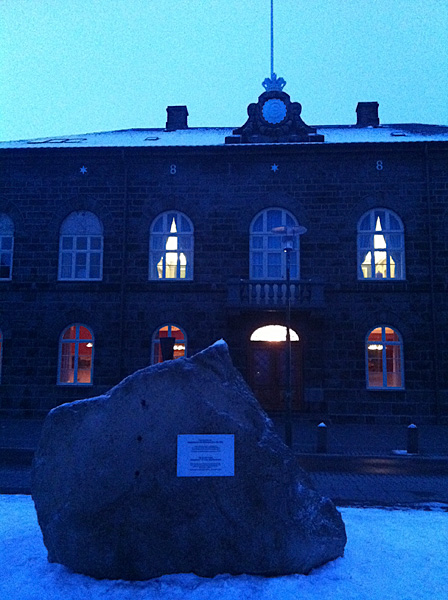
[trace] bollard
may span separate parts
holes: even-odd
[[[418,454],[419,452],[418,427],[414,424],[410,424],[407,429],[407,454]]]
[[[327,434],[328,430],[326,424],[322,422],[318,425],[317,430],[317,453],[327,453]]]

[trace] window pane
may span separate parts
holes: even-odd
[[[368,214],[362,219],[359,226],[359,230],[362,231],[371,231],[372,229],[371,223],[370,214]]]
[[[9,266],[0,265],[0,279],[9,279],[11,274],[11,270]]]
[[[263,237],[259,236],[253,236],[251,239],[251,244],[253,249],[262,249],[263,247]]]
[[[71,266],[73,254],[68,252],[65,252],[61,254],[61,259],[63,267],[64,266]]]
[[[86,250],[87,248],[87,237],[77,237],[76,240],[76,248],[79,250]]]
[[[252,265],[251,270],[251,278],[257,279],[261,279],[263,276],[263,271],[262,266],[254,265]]]
[[[270,232],[274,227],[278,227],[282,226],[282,211],[278,210],[268,210],[267,213],[267,231]]]
[[[360,249],[367,248],[371,248],[372,244],[372,236],[367,234],[363,234],[358,237],[358,241],[359,247]]]
[[[61,278],[64,279],[70,279],[71,277],[71,266],[63,266],[61,269]]]
[[[91,331],[87,328],[83,326],[79,326],[79,339],[82,340],[93,340]]]
[[[397,333],[391,328],[386,327],[385,329],[385,333],[386,341],[395,341],[399,342],[399,337]]]
[[[188,220],[183,216],[181,214],[180,221],[180,227],[179,231],[182,232],[191,232],[192,229],[190,224]]]
[[[269,253],[267,256],[268,265],[274,266],[272,265],[280,266],[281,264],[281,260],[282,254],[280,253]]]
[[[267,274],[270,279],[276,277],[281,278],[281,254],[269,254],[267,257],[268,261]]]
[[[74,343],[62,343],[61,354],[60,379],[60,383],[74,383],[74,367],[75,345]]]
[[[93,250],[101,250],[101,237],[91,237],[90,240],[90,248]]]
[[[71,250],[73,247],[73,243],[74,239],[73,237],[63,236],[62,239],[62,249],[65,250]]]
[[[370,342],[381,341],[382,339],[382,332],[381,328],[375,328],[370,334],[368,340]]]
[[[79,343],[78,348],[78,358],[77,379],[78,383],[91,383],[91,369],[92,345],[88,343]]]
[[[268,249],[281,249],[282,247],[282,242],[281,237],[283,236],[277,235],[270,235],[272,236],[267,236],[268,245]]]
[[[386,359],[387,381],[387,387],[402,387],[401,362],[401,354],[399,345],[387,345],[386,348]]]
[[[12,244],[13,238],[8,236],[0,236],[0,248],[3,250],[11,250],[12,248]]]
[[[76,326],[71,326],[65,331],[63,335],[63,339],[75,339],[76,335]]]
[[[388,238],[388,247],[392,249],[401,249],[402,245],[402,238],[403,240],[402,234],[391,234],[387,236]]]
[[[385,217],[385,212],[380,210],[376,210],[375,212],[374,210],[374,222],[375,230],[379,230],[377,229],[380,225],[382,230],[386,229]],[[379,224],[378,222],[379,219]]]
[[[292,227],[296,226],[296,223],[294,219],[287,213],[285,214],[286,220],[286,226],[288,227]]]
[[[164,237],[160,235],[152,235],[151,238],[151,248],[154,250],[162,250],[163,248],[163,243]]]
[[[391,230],[395,230],[400,231],[403,229],[402,228],[397,218],[393,215],[389,213],[389,229]]]
[[[100,279],[100,266],[93,266],[91,265],[89,269],[89,279]]]
[[[178,239],[178,246],[180,250],[190,250],[191,248],[191,244],[192,240],[191,236],[180,236]]]
[[[4,267],[8,267],[8,271],[9,271],[9,267],[11,264],[11,259],[12,257],[10,253],[1,253],[0,256],[0,265]]]
[[[92,253],[90,256],[90,266],[93,267],[99,267],[101,255],[98,253]]]

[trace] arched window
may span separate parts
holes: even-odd
[[[70,214],[62,224],[60,232],[59,267],[59,280],[102,280],[103,244],[103,228],[101,222],[93,213],[85,211],[78,211]]]
[[[186,344],[187,342],[185,333],[178,327],[173,325],[166,325],[161,327],[154,333],[152,343],[152,364],[163,362],[165,360],[175,359],[186,356]]]
[[[259,213],[252,222],[250,228],[250,279],[273,279],[278,280],[286,277],[286,254],[283,249],[282,235],[271,230],[277,227],[296,227],[298,223],[294,216],[286,210],[277,208],[269,208]],[[293,240],[293,249],[290,253],[290,279],[299,279],[299,235],[294,235]]]
[[[363,215],[358,224],[358,279],[405,279],[404,249],[404,230],[402,222],[397,215],[387,209],[374,209]]]
[[[94,338],[91,330],[84,325],[79,324],[75,324],[66,328],[61,336],[60,343],[59,359],[58,384],[64,384],[81,385],[92,384]]]
[[[14,225],[10,217],[5,214],[0,214],[0,280],[10,280],[12,276],[13,249],[14,235]]]
[[[149,280],[165,279],[172,280],[184,279],[189,280],[193,279],[193,247],[194,243],[193,226],[187,216],[179,212],[167,212],[158,216],[153,222],[150,230],[149,273]]]
[[[367,387],[379,389],[394,388],[404,388],[403,375],[402,343],[400,334],[395,330],[386,326],[380,326],[371,330],[367,337],[366,344],[366,357]]]

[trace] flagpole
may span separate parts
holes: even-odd
[[[273,0],[271,0],[271,76],[273,75],[274,71],[274,13]]]

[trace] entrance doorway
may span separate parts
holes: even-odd
[[[251,337],[249,353],[249,382],[256,397],[266,411],[285,411],[285,393],[287,386],[287,358],[286,327],[278,325],[270,325],[255,330]],[[291,398],[292,410],[299,411],[303,409],[302,396],[303,379],[302,374],[302,346],[295,330],[290,330],[291,334]]]

